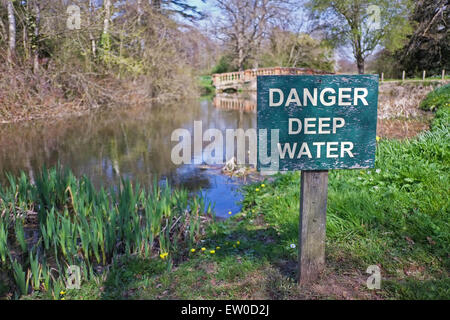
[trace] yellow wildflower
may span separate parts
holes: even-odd
[[[381,137],[377,136],[376,135],[376,140],[377,142],[381,140]]]
[[[202,246],[201,251],[205,251],[206,249],[207,248],[203,247]]]
[[[64,291],[60,291],[60,295],[65,295],[67,293]]]
[[[264,188],[265,186],[265,184],[261,184],[261,187]]]
[[[240,243],[240,241],[237,241],[236,244],[239,245]]]
[[[162,253],[160,254],[160,258],[164,260],[168,255],[167,251],[166,253]]]
[[[230,215],[233,213],[230,211],[227,213]]]
[[[255,191],[257,192],[261,189],[258,188],[256,188]]]
[[[215,254],[215,250],[210,250],[210,254]]]
[[[216,250],[219,250],[220,248],[220,246],[216,246]]]
[[[193,247],[190,251],[193,253],[196,251],[195,247],[194,249]]]

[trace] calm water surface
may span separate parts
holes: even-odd
[[[160,105],[149,107],[139,107],[116,109],[107,109],[78,117],[61,120],[42,121],[14,124],[0,125],[0,181],[5,184],[5,171],[18,175],[22,170],[33,178],[44,165],[48,167],[59,164],[72,170],[76,176],[86,175],[91,178],[95,186],[117,186],[121,177],[137,181],[142,185],[151,185],[155,178],[161,181],[167,179],[174,186],[186,188],[194,192],[202,191],[214,205],[217,216],[228,216],[229,210],[236,214],[240,209],[238,202],[242,199],[238,190],[243,181],[237,178],[232,179],[220,173],[220,168],[210,169],[195,165],[174,165],[171,160],[171,151],[176,142],[171,142],[172,131],[178,128],[184,128],[193,131],[194,121],[201,120],[203,124],[203,129],[216,128],[221,130],[237,128],[247,129],[256,127],[256,107],[252,99],[241,100],[224,96],[213,101],[207,100],[190,100],[171,105]]]

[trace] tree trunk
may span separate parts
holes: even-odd
[[[93,4],[93,0],[89,0],[89,13],[88,18],[89,32],[89,36],[91,44],[91,50],[94,60],[96,57],[96,41],[91,30],[92,27],[91,24],[92,21],[91,18],[94,13],[95,9]]]
[[[244,55],[243,40],[242,42],[243,37],[242,34],[239,33],[237,39],[238,60],[238,62],[239,71],[244,71]]]
[[[104,13],[103,30],[101,39],[102,55],[105,62],[109,63],[110,54],[111,48],[111,40],[109,32],[111,16],[111,0],[104,0]]]
[[[159,10],[160,8],[161,10],[161,0],[153,0],[152,2],[155,9]]]
[[[142,17],[143,13],[142,6],[142,0],[137,0],[137,6],[138,22],[138,26],[141,26],[142,24]]]
[[[105,0],[104,3],[104,7],[105,13],[103,28],[103,34],[106,35],[108,34],[109,30],[109,24],[111,16],[111,0]]]
[[[12,1],[8,1],[7,4],[8,21],[9,25],[9,40],[8,57],[8,61],[10,61],[11,62],[15,55],[16,43],[16,22],[15,18],[13,5]]]
[[[356,59],[358,71],[359,74],[364,74],[365,70],[365,62],[363,57],[361,56],[363,55],[357,55]]]
[[[34,45],[33,52],[34,58],[33,67],[33,71],[36,75],[37,74],[39,67],[39,45],[40,29],[39,31],[40,23],[40,8],[39,4],[37,0],[34,1],[34,6],[36,18],[35,25],[34,35],[34,39],[33,43]]]
[[[244,71],[244,64],[243,49],[241,48],[240,47],[239,52],[238,61],[239,71]]]
[[[7,37],[7,33],[5,25],[4,25],[2,20],[0,17],[0,39],[4,40],[6,42]]]

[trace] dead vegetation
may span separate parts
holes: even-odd
[[[386,82],[379,85],[378,119],[405,118],[415,118],[424,116],[424,112],[419,109],[419,103],[424,99],[427,94],[437,87],[439,83],[426,82],[422,83],[413,83],[395,84]]]

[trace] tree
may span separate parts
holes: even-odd
[[[259,50],[263,39],[267,35],[271,25],[275,25],[276,22],[287,18],[291,11],[289,9],[290,0],[215,0],[216,6],[220,10],[221,16],[216,23],[218,37],[229,45],[236,61],[236,64],[239,70],[244,70],[246,64],[249,60],[258,56]],[[257,68],[257,61],[255,66]]]
[[[3,22],[3,16],[4,15],[0,14],[0,46],[5,42],[6,42],[8,37],[7,33],[6,28]],[[0,1],[0,5],[1,9],[0,11],[3,10],[2,4]]]
[[[16,41],[16,22],[13,4],[13,0],[9,0],[7,1],[8,23],[9,27],[8,42],[8,61],[11,61],[15,55]]]
[[[40,5],[37,0],[34,0],[34,15],[35,13],[34,31],[32,45],[34,59],[33,57],[33,70],[35,74],[37,74],[39,66],[39,52],[40,24]]]
[[[263,50],[262,59],[262,67],[274,67],[278,66],[285,67],[300,67],[317,69],[329,71],[333,71],[332,49],[323,41],[318,40],[305,33],[296,33],[278,28],[274,28],[266,45]]]
[[[409,40],[403,49],[399,50],[397,55],[404,69],[412,73],[417,73],[423,70],[438,73],[443,69],[450,69],[450,45],[449,18],[450,6],[448,0],[420,0],[416,2],[414,11],[411,17],[411,23],[415,25],[415,31],[409,38]]]
[[[365,62],[366,58],[372,54],[374,50],[383,46],[390,50],[394,50],[400,48],[404,44],[407,34],[411,32],[411,27],[408,20],[408,15],[412,8],[411,0],[308,0],[307,5],[311,12],[314,18],[318,21],[319,29],[325,31],[327,39],[338,47],[342,47],[351,46],[353,54],[360,75],[364,73]]]
[[[101,39],[101,45],[103,49],[105,55],[104,58],[105,58],[107,62],[109,57],[111,46],[111,37],[109,31],[110,33],[111,10],[111,0],[104,0],[103,3],[104,14],[103,25],[103,29]]]
[[[174,13],[180,15],[184,18],[192,21],[197,20],[204,18],[203,12],[199,11],[196,6],[189,4],[187,0],[149,0],[153,8],[163,14],[169,14]],[[207,0],[202,0],[200,1],[204,2]],[[138,0],[139,3],[142,0]]]
[[[211,57],[216,55],[193,25],[177,13],[176,3],[181,4],[188,1],[160,1],[160,10],[155,8],[156,2],[148,0],[119,1],[115,0],[16,0],[0,0],[0,79],[0,99],[8,108],[7,116],[44,112],[52,112],[52,106],[79,106],[86,108],[115,103],[143,103],[155,99],[176,99],[196,92],[196,82],[191,80],[196,70],[209,68],[212,63]],[[200,54],[209,49],[209,60]],[[14,64],[2,63],[8,57]]]

